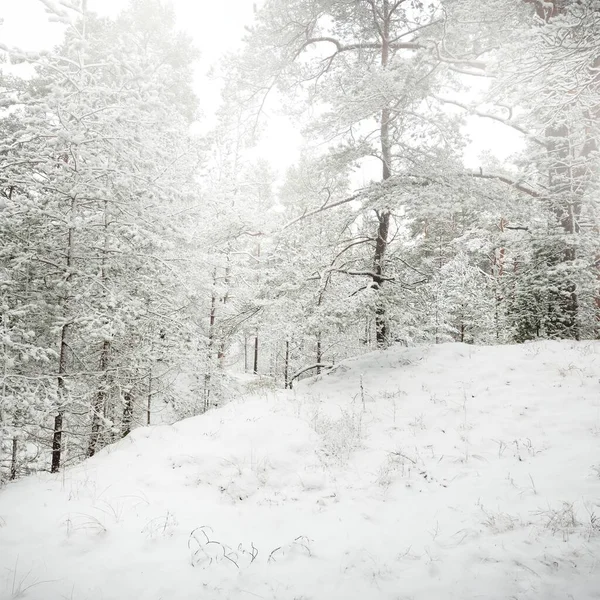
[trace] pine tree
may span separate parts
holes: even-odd
[[[193,51],[188,40],[174,33],[174,16],[157,2],[135,2],[114,22],[87,13],[84,2],[71,15],[66,8],[47,6],[67,27],[65,42],[57,51],[35,56],[13,54],[36,65],[36,75],[26,90],[13,89],[20,122],[3,146],[3,189],[9,190],[9,209],[16,217],[6,225],[14,235],[20,218],[28,234],[16,242],[27,279],[28,291],[38,300],[32,315],[44,313],[45,323],[32,319],[32,327],[42,330],[46,347],[54,351],[55,364],[42,373],[47,377],[52,373],[57,389],[51,406],[54,413],[51,471],[57,471],[65,458],[65,428],[75,433],[68,458],[93,454],[120,431],[131,429],[134,410],[153,381],[154,349],[162,343],[183,343],[187,291],[176,240],[183,238],[181,217],[193,191],[193,176],[198,153],[186,134],[196,104],[188,87]],[[170,366],[161,364],[159,389],[169,384]]]

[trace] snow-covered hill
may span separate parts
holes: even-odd
[[[334,372],[305,381],[292,392],[255,393],[208,414],[171,425],[140,429],[90,460],[59,475],[39,475],[0,489],[0,597],[45,600],[239,600],[349,600],[600,599],[600,343],[544,343],[509,347],[475,347],[457,344],[377,352],[340,364]]]

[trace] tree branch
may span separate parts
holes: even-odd
[[[385,277],[381,275],[368,270],[361,271],[357,271],[335,268],[326,268],[325,273],[335,272],[353,276],[364,276],[372,278],[376,278],[382,281],[395,281],[395,277]]]
[[[543,193],[525,185],[522,183],[503,174],[485,174],[482,172],[475,172],[465,171],[447,175],[446,179],[453,177],[461,178],[466,177],[478,179],[495,180],[504,183],[529,196],[535,198],[544,198]],[[305,219],[330,209],[355,201],[363,200],[369,196],[369,193],[374,191],[375,186],[359,189],[355,194],[348,197],[332,203],[323,205],[311,211],[305,211],[303,214],[284,225],[282,231]],[[379,188],[383,191],[391,187],[396,187],[403,184],[423,186],[438,184],[443,187],[449,187],[446,182],[413,175],[406,175],[389,179],[383,184],[378,184]]]
[[[471,177],[475,178],[492,180],[496,180],[506,184],[525,194],[535,198],[542,198],[543,194],[522,184],[518,181],[512,179],[504,175],[496,174],[485,174],[481,172],[471,172],[465,174]]]
[[[325,36],[313,37],[309,38],[299,47],[294,56],[295,59],[300,55],[305,48],[312,44],[323,43],[332,43],[336,48],[336,54],[348,51],[366,49],[380,50],[382,46],[381,42],[360,42],[344,45],[334,38]],[[426,48],[423,45],[415,42],[396,42],[388,44],[390,48],[396,50],[405,49],[416,50]]]
[[[504,225],[504,229],[513,230],[518,230],[525,231],[530,233],[530,230],[528,226],[514,226]]]
[[[454,100],[434,95],[433,97],[440,102],[446,104],[450,104],[461,108],[472,115],[493,120],[501,123],[521,133],[536,143],[544,147],[547,147],[547,142],[538,137],[508,118],[508,119],[492,114],[481,111],[459,101]]]
[[[304,373],[310,370],[318,368],[326,368],[330,369],[333,368],[333,364],[318,363],[311,365],[302,369],[294,374],[290,379],[288,383],[292,382]]]
[[[360,191],[352,196],[330,204],[325,204],[318,208],[308,212],[305,211],[302,215],[294,219],[283,226],[282,231],[290,227],[300,221],[304,219],[315,215],[326,210],[349,203],[362,197],[363,193],[364,192]]]

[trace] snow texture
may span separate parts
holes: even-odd
[[[34,600],[187,600],[194,599],[345,600],[600,599],[600,343],[543,342],[518,346],[478,347],[456,344],[411,348],[394,348],[340,363],[332,372],[301,382],[293,392],[256,391],[218,410],[168,426],[142,428],[78,466],[57,475],[44,474],[19,481],[0,490],[0,597]]]

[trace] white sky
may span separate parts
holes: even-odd
[[[196,0],[173,0],[176,12],[179,28],[190,34],[201,53],[201,57],[196,76],[196,88],[207,112],[212,113],[218,102],[218,87],[206,83],[206,74],[211,64],[215,63],[224,52],[238,48],[244,32],[244,25],[252,21],[252,0],[227,0],[227,2],[216,2]],[[51,46],[59,42],[61,37],[61,27],[49,22],[42,3],[38,0],[0,0],[0,17],[5,21],[0,27],[0,40],[6,44],[26,50],[40,50]],[[115,15],[127,5],[127,0],[88,0],[89,9],[103,15]]]
[[[243,27],[252,21],[254,0],[230,0],[226,2],[194,0],[173,0],[180,28],[188,32],[194,39],[206,59],[215,59],[221,52],[239,45],[243,33]],[[2,41],[25,49],[35,50],[46,47],[60,38],[59,28],[48,22],[44,8],[39,0],[0,0],[0,15],[5,21],[0,30]],[[128,4],[126,0],[88,0],[89,9],[104,15],[115,15]]]
[[[252,22],[254,0],[173,0],[180,28],[191,35],[202,56],[196,74],[196,90],[200,98],[203,112],[210,118],[219,103],[219,85],[205,77],[209,67],[216,62],[223,53],[239,48],[244,34],[244,26]],[[40,0],[0,0],[0,16],[4,21],[0,28],[0,41],[10,46],[14,46],[27,50],[38,50],[49,47],[60,41],[61,27],[49,22]],[[475,168],[481,164],[478,156],[481,151],[489,148],[500,159],[506,158],[522,141],[503,125],[482,119],[474,119],[468,133],[474,142],[467,150],[465,159],[468,167]],[[301,138],[287,119],[271,115],[272,124],[256,152],[263,155],[280,171],[292,163],[297,154]],[[89,8],[101,14],[113,15],[126,6],[128,0],[88,0]],[[359,179],[369,179],[371,174],[365,171]]]
[[[172,0],[176,12],[179,28],[189,34],[200,51],[201,57],[196,72],[195,88],[200,99],[202,111],[209,119],[219,105],[219,85],[207,77],[208,69],[225,53],[239,48],[244,34],[244,26],[252,22],[255,0]],[[39,0],[0,0],[0,18],[4,21],[0,28],[0,41],[9,46],[32,51],[44,49],[61,42],[61,27],[48,21],[43,5]],[[280,171],[288,167],[297,155],[300,137],[288,120],[271,114],[272,125],[255,153],[264,155]],[[103,15],[115,15],[127,5],[127,0],[88,0],[89,9]]]

